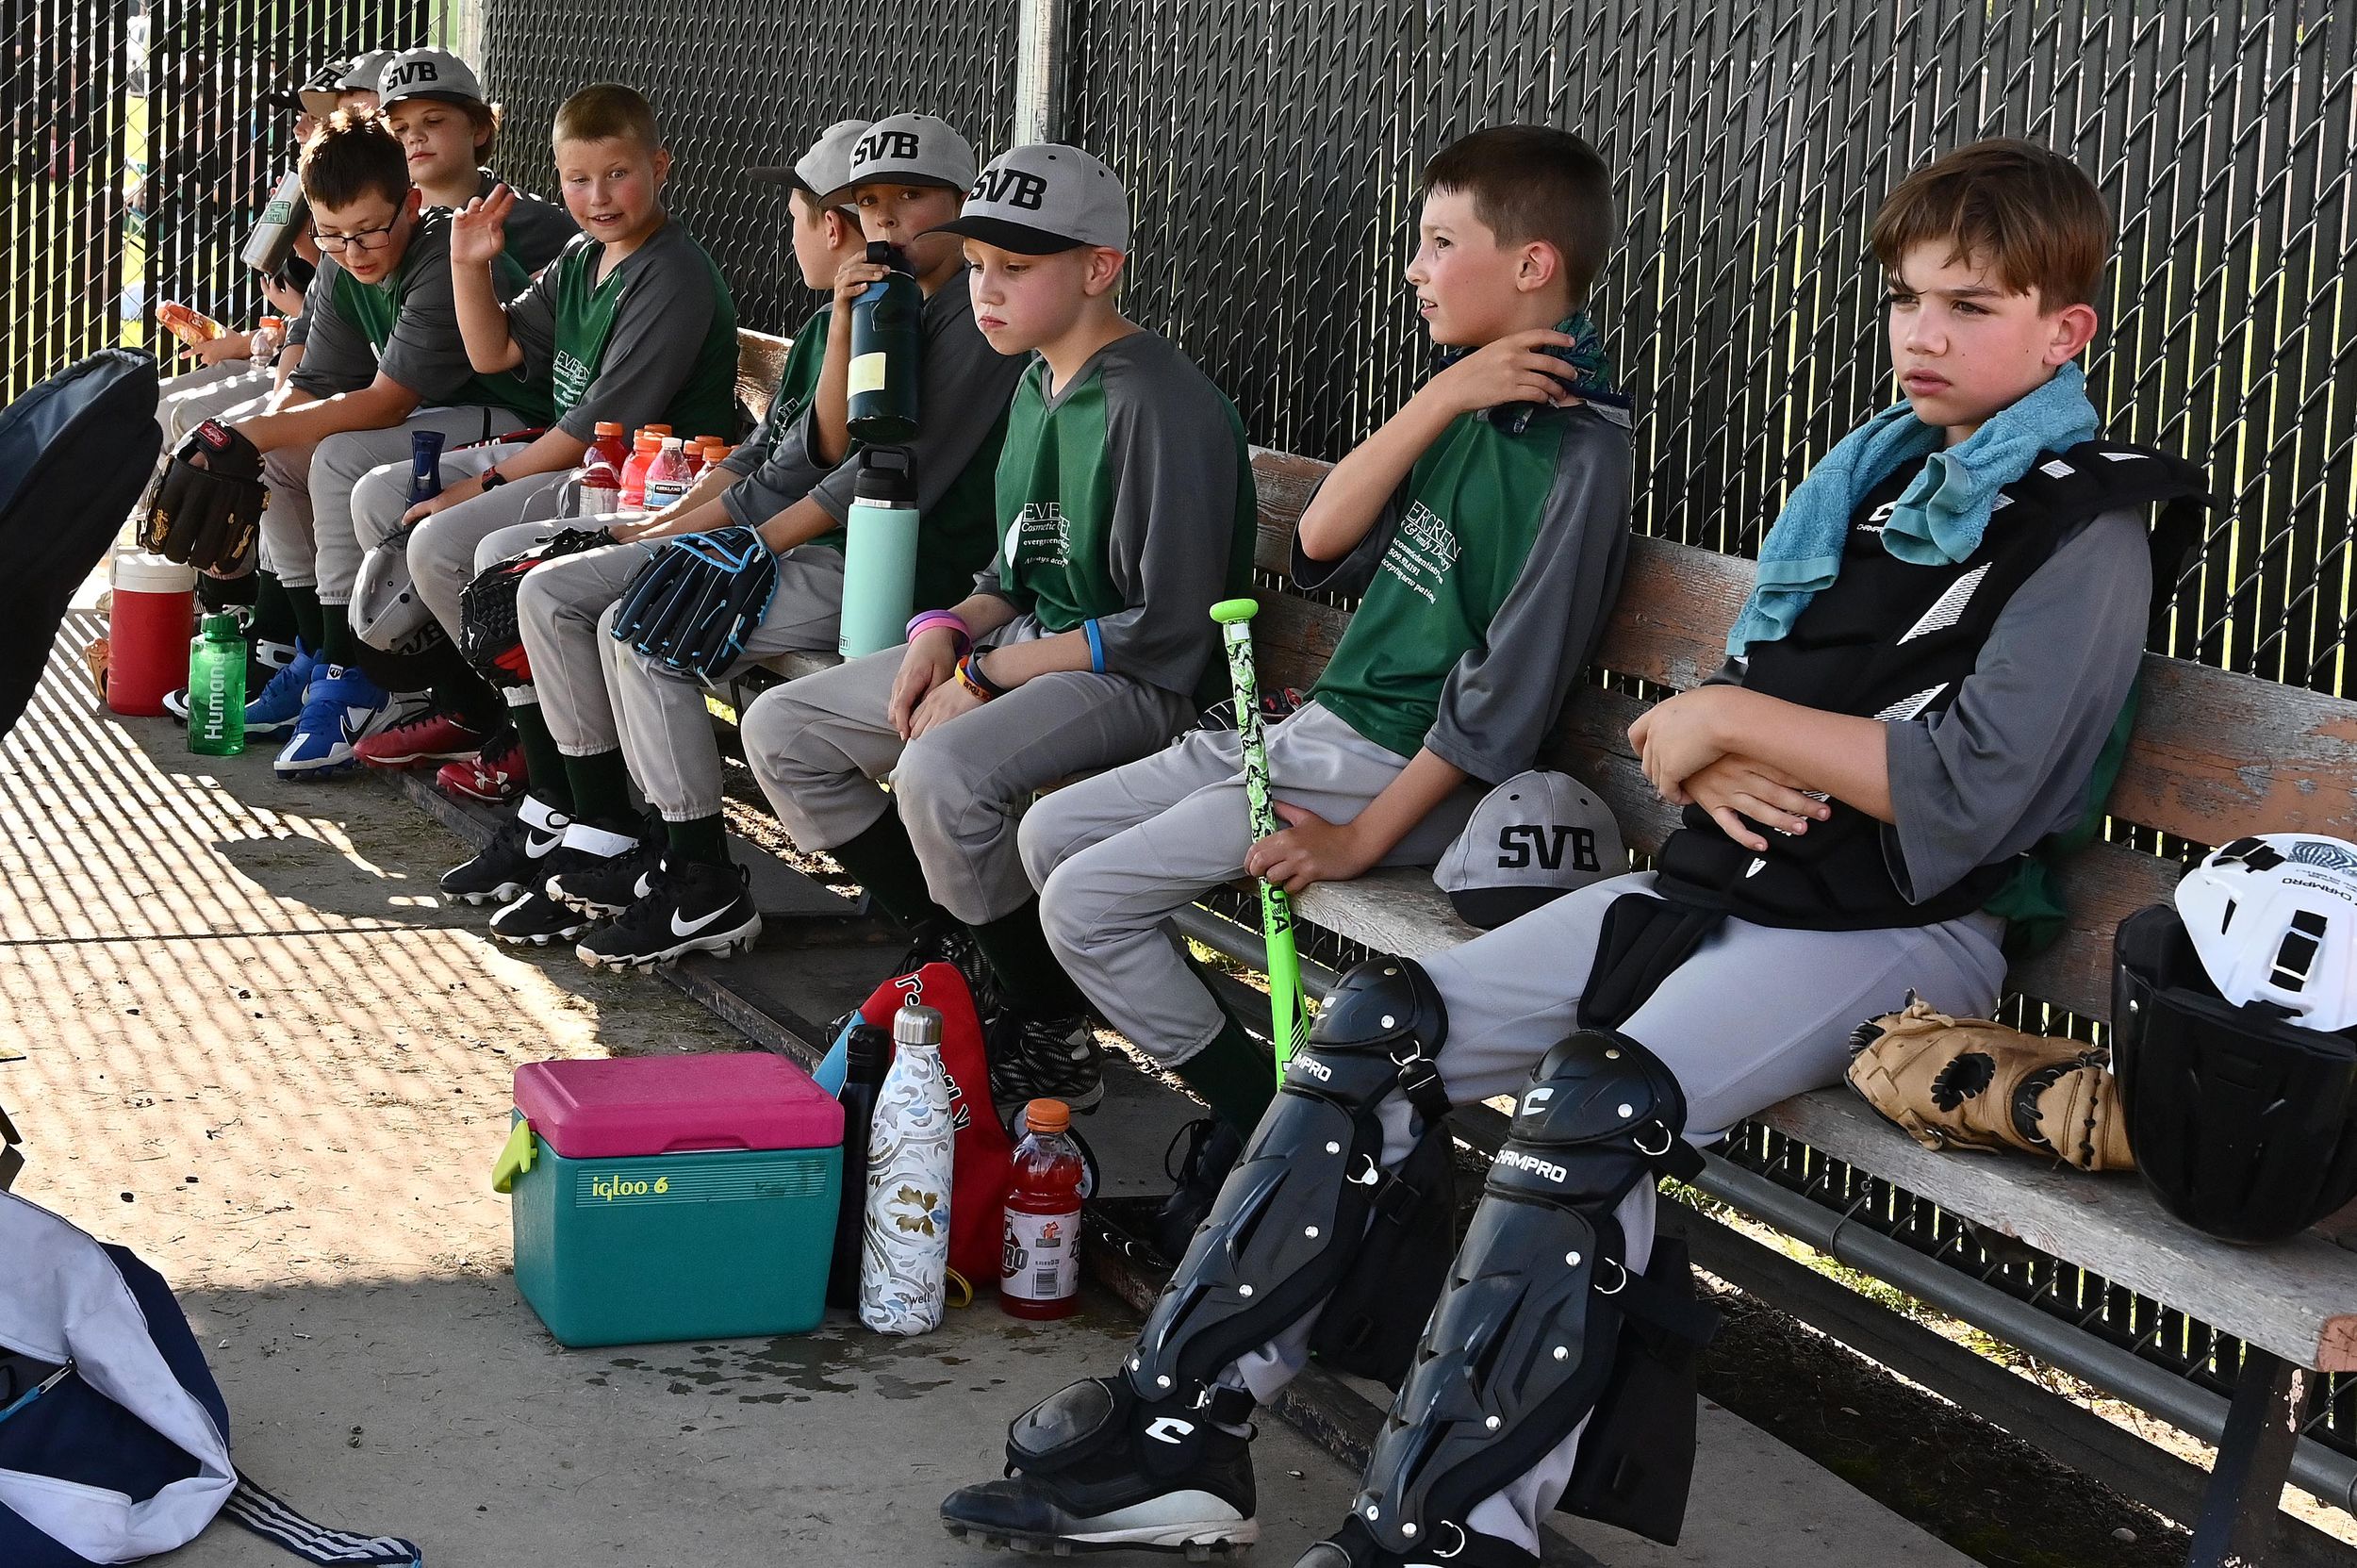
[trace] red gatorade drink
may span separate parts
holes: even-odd
[[[1044,1098],[1031,1100],[1025,1111],[1026,1132],[1014,1150],[1012,1181],[1005,1203],[1000,1290],[1001,1306],[1008,1314],[1028,1320],[1067,1317],[1077,1309],[1078,1269],[1084,1163],[1067,1133],[1070,1112],[1064,1102]]]

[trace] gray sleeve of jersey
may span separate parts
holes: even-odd
[[[558,285],[558,265],[552,260],[536,277],[532,285],[503,306],[510,336],[523,352],[522,371],[528,380],[544,381],[551,376],[555,350],[555,297]]]
[[[810,492],[828,470],[811,460],[804,445],[809,427],[807,413],[784,429],[777,440],[766,449],[749,442],[755,466],[722,494],[721,503],[731,519],[744,526],[758,528]]]
[[[1227,410],[1214,388],[1173,352],[1141,365],[1128,361],[1107,366],[1107,446],[1113,493],[1110,536],[1111,576],[1124,590],[1128,607],[1096,621],[1106,669],[1179,694],[1192,694],[1216,641],[1209,612],[1227,586],[1239,480],[1239,451]]]
[[[579,231],[568,211],[559,204],[518,190],[518,203],[507,223],[510,255],[529,271],[553,260]]]
[[[717,306],[709,274],[691,247],[679,244],[651,257],[624,292],[597,377],[559,422],[558,429],[586,443],[600,420],[619,422],[627,432],[659,421],[695,368]]]
[[[458,326],[446,251],[437,246],[435,254],[422,257],[414,281],[406,287],[393,328],[377,363],[380,373],[414,394],[422,407],[447,403],[473,373]]]
[[[1587,410],[1571,414],[1541,527],[1509,591],[1478,645],[1461,655],[1442,689],[1434,724],[1426,735],[1425,747],[1448,764],[1487,784],[1496,784],[1532,766],[1574,684],[1583,677],[1619,590],[1628,547],[1631,501],[1631,459],[1626,430]]]
[[[321,399],[367,386],[374,378],[379,365],[375,355],[359,326],[344,318],[336,305],[333,278],[335,269],[323,263],[306,293],[304,320],[309,322],[302,363],[289,376],[289,385]]]
[[[942,290],[957,289],[956,298],[944,301],[940,292],[928,301],[919,383],[920,432],[908,446],[916,476],[918,511],[929,511],[946,495],[1007,410],[1027,360],[1025,355],[1004,355],[992,349],[974,322],[963,273],[945,284]],[[848,513],[860,463],[855,453],[817,482],[807,493],[839,522]],[[801,417],[805,432],[816,416],[815,401]]]
[[[2012,596],[1952,705],[1928,720],[1891,723],[1886,731],[1888,783],[1896,821],[1882,831],[1887,860],[1900,888],[1918,900],[1946,888],[1975,868],[2020,852],[2076,818],[2092,768],[2133,689],[2143,655],[2151,587],[2146,521],[2139,511],[2103,513],[2065,543]]]
[[[1328,561],[1308,556],[1296,532],[1291,543],[1288,573],[1296,588],[1356,598],[1365,593],[1390,547],[1408,503],[1409,480],[1403,477],[1362,538],[1341,558]]]

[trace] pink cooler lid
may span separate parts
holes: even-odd
[[[781,1056],[759,1050],[661,1057],[540,1062],[517,1067],[514,1103],[537,1132],[561,1157],[617,1158],[706,1149],[784,1149],[837,1147],[842,1142],[843,1110],[802,1069]]]

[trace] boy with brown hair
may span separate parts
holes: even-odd
[[[1344,1525],[1300,1560],[1304,1568],[1395,1568],[1413,1560],[1500,1568],[1536,1565],[1540,1515],[1560,1505],[1673,1540],[1691,1461],[1690,1388],[1676,1395],[1673,1356],[1624,1380],[1624,1364],[1701,1334],[1681,1247],[1654,1242],[1655,1179],[1700,1169],[1694,1147],[1776,1100],[1838,1078],[1852,1027],[1919,994],[1940,1011],[1985,1016],[2004,985],[2006,918],[2034,875],[2024,854],[2094,811],[2143,650],[2152,579],[2143,508],[2199,497],[2200,475],[2164,454],[2102,442],[2074,359],[2089,341],[2110,229],[2095,188],[2060,156],[2013,140],[1970,146],[1905,180],[1876,218],[1872,242],[1889,284],[1889,350],[1904,401],[1869,420],[1811,470],[1773,527],[1720,678],[1654,707],[1630,731],[1648,778],[1688,815],[1651,871],[1597,883],[1426,962],[1380,958],[1345,976],[1120,1370],[1063,1391],[1015,1422],[1008,1453],[1016,1477],[964,1489],[943,1505],[949,1529],[1024,1544],[1210,1546],[1255,1538],[1246,1417],[1333,1335],[1323,1316],[1357,1302],[1354,1334],[1391,1316],[1425,1326]],[[1369,1226],[1396,1224],[1398,1172],[1454,1103],[1517,1094],[1512,1128],[1438,1300],[1349,1278]]]

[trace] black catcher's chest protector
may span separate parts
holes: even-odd
[[[2203,486],[2200,470],[2163,453],[2091,440],[2042,460],[2001,491],[1980,549],[1959,565],[1915,566],[1884,549],[1881,524],[1905,483],[1900,475],[1875,490],[1849,531],[1838,580],[1813,598],[1787,636],[1751,651],[1742,684],[1748,688],[1820,710],[1899,722],[1930,718],[1951,707],[2009,602],[2074,527],[2107,511],[2167,503],[2155,537],[2156,585],[2168,583]],[[1793,837],[1761,827],[1770,848],[1757,855],[1728,839],[1699,807],[1690,807],[1660,854],[1661,891],[1671,899],[1772,926],[1819,930],[1875,929],[1936,923],[1978,910],[2013,871],[2008,862],[1981,867],[1952,885],[1909,900],[1892,873],[1882,823],[1837,800],[1828,819]]]

